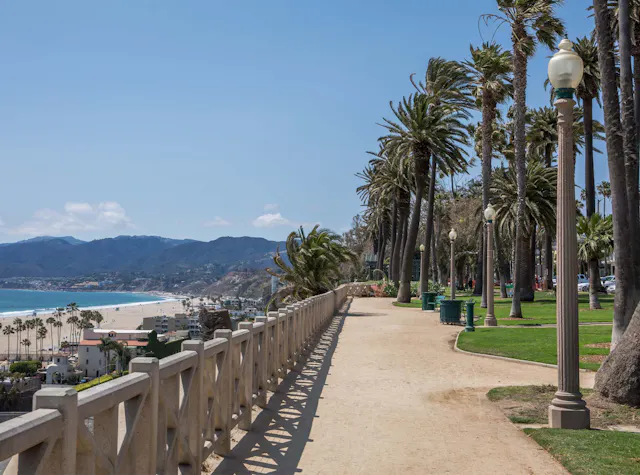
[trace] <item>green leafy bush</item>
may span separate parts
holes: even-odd
[[[386,297],[397,297],[398,289],[393,282],[387,282],[383,289],[383,292]]]
[[[15,373],[23,373],[27,376],[32,376],[36,374],[41,365],[40,361],[18,361],[20,362],[15,362],[10,365],[10,372]]]

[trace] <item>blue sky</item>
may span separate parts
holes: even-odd
[[[364,167],[383,129],[375,123],[390,114],[389,102],[412,92],[408,74],[422,75],[431,56],[462,60],[468,56],[469,44],[492,38],[496,25],[487,27],[478,21],[480,14],[496,12],[494,0],[428,1],[424,0],[307,2],[298,0],[227,2],[207,0],[182,2],[122,1],[6,2],[0,21],[0,55],[3,70],[0,86],[0,133],[3,167],[0,177],[0,241],[13,241],[42,234],[71,235],[87,239],[125,234],[148,234],[209,240],[226,235],[250,235],[282,240],[295,225],[319,222],[338,231],[345,230],[361,207],[354,190],[360,181],[353,175]],[[548,105],[548,94],[543,88],[549,52],[542,48],[530,63],[528,99],[529,106]],[[582,2],[570,2],[559,11],[567,25],[570,39],[587,34],[593,27]],[[608,173],[604,156],[596,154],[596,181],[607,179]],[[509,48],[509,29],[501,27],[494,38]],[[577,183],[583,183],[583,159],[577,158]]]

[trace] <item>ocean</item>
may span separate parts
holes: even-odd
[[[47,291],[19,290],[0,289],[0,317],[15,316],[26,314],[31,314],[34,310],[38,313],[50,312],[59,307],[64,307],[68,304],[74,302],[82,309],[141,303],[155,302],[165,300],[161,297],[142,293],[109,292],[81,292]]]

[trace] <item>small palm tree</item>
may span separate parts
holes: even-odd
[[[609,255],[613,248],[613,222],[611,216],[603,218],[599,214],[595,213],[588,217],[579,216],[577,222],[578,244],[578,258],[585,262],[596,262],[597,265],[603,256]],[[589,274],[590,309],[593,310],[601,308],[597,294],[601,287],[601,283],[598,275],[591,272]]]
[[[70,346],[69,342],[65,340],[59,345],[61,350],[65,351],[70,348]]]
[[[29,348],[31,344],[31,341],[27,338],[26,338],[22,340],[21,343],[25,348],[25,350],[27,354],[27,358],[29,358]]]
[[[611,196],[611,189],[610,182],[606,181],[602,181],[597,187],[597,190],[603,198],[603,216],[606,216],[606,199],[610,198]]]
[[[278,298],[284,301],[289,300],[300,300],[329,291],[335,288],[341,277],[341,265],[353,261],[356,257],[354,253],[344,245],[340,236],[326,229],[319,229],[318,224],[307,235],[301,226],[297,232],[291,232],[286,241],[288,264],[278,248],[273,259],[279,271],[267,269],[268,273],[279,278],[285,284],[272,299],[269,306]]]
[[[43,345],[44,339],[45,339],[48,332],[48,330],[43,326],[39,326],[37,332],[37,338],[40,342],[40,355],[42,359]]]
[[[57,330],[57,345],[60,350],[61,347],[61,329],[63,326],[63,325],[62,321],[58,320],[54,323],[54,326]]]

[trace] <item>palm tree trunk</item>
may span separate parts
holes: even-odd
[[[429,182],[427,215],[426,220],[424,244],[425,247],[424,254],[421,265],[421,275],[426,277],[428,274],[429,265],[431,254],[431,244],[433,232],[433,225],[434,205],[437,168],[436,170],[437,162],[435,155],[431,160]],[[428,278],[423,278],[421,281],[420,295],[424,292],[428,291]]]
[[[593,260],[589,261],[589,300],[590,310],[602,309],[598,297],[598,292],[602,284],[599,277],[599,262],[597,258]]]
[[[634,265],[633,267],[632,244],[633,238],[630,229],[626,179],[625,156],[621,134],[620,109],[618,94],[613,41],[610,24],[610,14],[606,0],[594,0],[594,7],[598,45],[598,54],[601,77],[608,163],[610,180],[614,235],[614,244],[616,256],[616,287],[612,339],[612,349],[617,344],[627,327],[634,310],[632,304]]]
[[[638,151],[637,146],[635,112],[633,92],[633,71],[631,65],[630,17],[629,0],[619,0],[619,36],[621,115],[625,167],[627,176],[626,182],[629,218],[629,233],[636,237],[640,235],[640,216],[639,212],[640,198],[638,191]],[[632,300],[631,304],[634,309],[640,300],[640,255],[640,245],[637,238],[631,241],[632,247],[631,252],[633,260],[630,294]],[[630,313],[628,319],[632,318]]]
[[[522,271],[528,257],[524,251],[525,199],[526,190],[525,137],[525,130],[527,58],[518,46],[516,38],[524,38],[526,34],[522,25],[514,25],[514,49],[513,53],[514,73],[514,91],[515,107],[514,130],[515,161],[517,180],[517,205],[514,262],[514,286],[512,304],[509,317],[516,318],[522,318],[521,295],[521,290],[524,275]]]
[[[394,257],[394,253],[396,245],[398,222],[398,202],[397,197],[394,197],[392,205],[392,216],[391,237],[390,260],[389,264],[388,275],[389,279],[393,275]]]
[[[483,295],[483,286],[484,276],[482,275],[483,263],[487,256],[483,256],[483,248],[486,253],[485,236],[485,229],[482,230],[478,237],[479,243],[478,247],[479,251],[476,256],[475,279],[475,286],[473,292],[474,295]],[[485,306],[482,308],[486,308],[486,294],[485,297]]]
[[[434,283],[439,281],[439,269],[437,263],[436,245],[436,241],[437,225],[435,225],[430,244],[431,250],[431,269],[432,275],[431,277]]]
[[[533,276],[532,267],[532,255],[531,251],[533,235],[523,237],[522,248],[524,252],[521,269],[521,301],[525,301],[529,302],[534,301],[534,292],[532,282],[532,274]]]
[[[397,235],[395,245],[393,252],[393,262],[394,260],[392,279],[397,287],[399,284],[401,263],[401,252],[404,242],[404,231],[406,218],[404,201],[399,202],[399,219],[397,229]]]
[[[592,106],[593,98],[587,97],[583,99],[583,122],[584,134],[585,180],[586,202],[586,211],[587,217],[591,217],[595,211],[596,189],[595,191],[594,170],[593,143],[593,130],[592,126],[593,108]]]
[[[411,221],[408,229],[403,258],[400,284],[397,299],[398,302],[409,303],[411,299],[410,284],[411,286],[412,268],[413,260],[420,220],[421,207],[426,179],[428,175],[429,160],[426,152],[418,155],[416,162],[415,177],[416,185],[415,200],[411,217]]]
[[[496,113],[496,106],[489,89],[485,87],[482,94],[483,99],[482,116],[482,210],[486,209],[490,202],[490,193],[492,156],[493,152],[492,142],[493,124]],[[487,285],[482,285],[482,277],[487,275],[486,268],[489,264],[487,261],[487,244],[486,239],[482,239],[482,251],[481,249],[482,259],[481,264],[482,268],[482,272],[480,273],[482,290],[481,308],[487,308],[487,290],[492,283],[487,282]],[[486,233],[486,228],[483,228],[483,237]]]

